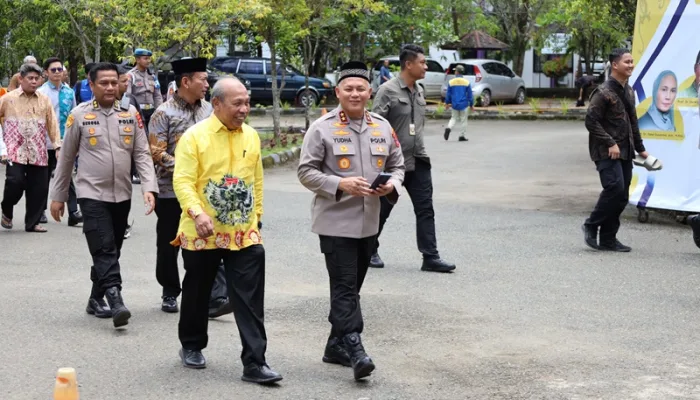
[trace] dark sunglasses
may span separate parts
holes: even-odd
[[[56,73],[63,72],[64,69],[62,67],[58,67],[56,68],[52,68],[48,69],[53,73]]]

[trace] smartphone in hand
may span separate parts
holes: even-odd
[[[371,190],[376,190],[379,186],[387,183],[392,176],[392,175],[388,173],[382,172],[376,177],[374,181],[370,187]]]

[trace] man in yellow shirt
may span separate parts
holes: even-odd
[[[259,134],[244,122],[250,110],[250,100],[245,86],[235,78],[225,78],[218,81],[211,92],[213,114],[190,128],[183,134],[176,148],[173,187],[182,210],[178,234],[172,244],[181,246],[185,272],[182,288],[181,314],[179,323],[180,355],[184,367],[199,369],[207,366],[201,351],[207,346],[208,337],[207,332],[209,299],[219,263],[223,260],[226,272],[229,297],[238,327],[243,349],[241,356],[244,367],[242,379],[249,382],[270,383],[280,381],[283,377],[268,366],[265,357],[267,339],[264,324],[265,253],[260,233],[263,204],[263,173]]]

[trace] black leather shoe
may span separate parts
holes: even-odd
[[[337,338],[330,338],[327,343],[325,350],[324,355],[322,359],[324,363],[338,364],[343,366],[350,367],[351,365],[350,359],[348,354],[346,350],[341,341]]]
[[[459,137],[458,141],[463,142],[463,141],[467,141],[469,140],[465,137],[461,136],[462,137]]]
[[[375,366],[371,359],[366,353],[361,341],[360,335],[357,333],[351,333],[344,336],[342,340],[350,358],[352,369],[353,367],[354,378],[356,381],[361,379],[370,375],[375,368]]]
[[[370,264],[369,266],[373,268],[384,268],[385,265],[383,261],[378,254],[378,253],[375,252],[372,256],[370,260]]]
[[[177,302],[176,297],[168,296],[164,296],[163,295],[162,300],[161,310],[168,313],[177,313],[178,311],[178,306]]]
[[[68,220],[68,226],[75,226],[83,222],[83,217],[80,211],[76,211],[76,212],[69,215]]]
[[[47,224],[48,222],[47,215],[46,217],[46,212],[44,212],[41,217],[39,223],[42,224]]]
[[[599,250],[606,251],[625,252],[629,252],[631,251],[631,247],[624,245],[618,240],[616,239],[614,243],[608,243],[600,242],[602,243],[598,246]]]
[[[218,299],[211,302],[209,306],[209,318],[216,318],[228,314],[232,314],[233,310],[232,304],[230,303],[228,299]]]
[[[450,128],[446,128],[444,134],[444,139],[447,140],[449,139],[449,137],[451,130]]]
[[[131,316],[131,314],[124,304],[122,299],[121,294],[117,287],[111,287],[106,292],[106,297],[112,312],[113,326],[117,328],[128,324],[128,321]]]
[[[249,364],[244,367],[243,374],[241,378],[243,381],[256,383],[263,384],[269,384],[277,382],[282,380],[283,378],[280,374],[271,369],[268,365],[265,364],[261,365],[253,364]]]
[[[599,249],[597,241],[598,231],[597,227],[590,226],[583,224],[581,228],[584,234],[584,238],[585,244],[589,247],[593,249]]]
[[[196,369],[202,369],[206,368],[206,361],[201,351],[194,350],[180,349],[179,353],[183,366],[187,368]]]
[[[422,271],[437,272],[450,272],[452,271],[457,267],[453,264],[445,261],[439,258],[424,258],[423,263],[421,269]]]
[[[699,249],[700,247],[700,215],[693,215],[695,216],[688,217],[687,221],[691,228],[693,233],[693,239],[695,244]]]
[[[90,298],[87,305],[86,310],[87,314],[93,315],[98,318],[112,318],[112,312],[106,303],[103,298],[96,299],[94,298]]]

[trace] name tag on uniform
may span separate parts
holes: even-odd
[[[415,124],[411,123],[409,126],[409,133],[411,136],[415,136]]]

